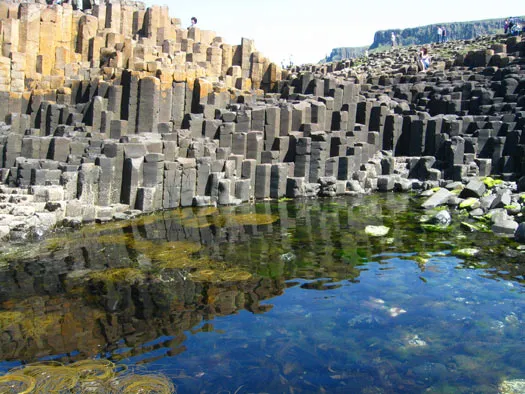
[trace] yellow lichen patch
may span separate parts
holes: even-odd
[[[13,311],[4,311],[0,312],[0,330],[4,331],[5,330],[9,327],[16,324],[20,323],[24,318],[24,316],[21,312]]]
[[[93,272],[88,275],[89,278],[93,280],[98,280],[103,282],[120,283],[126,283],[130,284],[139,282],[143,281],[146,277],[145,273],[139,269],[133,268],[127,267],[129,268],[117,268],[100,271]]]
[[[252,278],[251,274],[245,271],[238,269],[217,270],[213,269],[202,269],[190,274],[191,278],[195,281],[215,282],[226,281],[244,281],[248,280]]]
[[[249,214],[239,214],[232,216],[231,221],[238,225],[266,225],[271,224],[277,221],[279,217],[275,215],[265,214],[251,213]]]

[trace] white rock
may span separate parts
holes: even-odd
[[[388,234],[390,228],[389,228],[385,226],[376,226],[368,225],[370,226],[366,226],[365,231],[366,234],[371,236],[378,237],[384,236]]]
[[[513,379],[515,380],[511,380],[503,381],[500,385],[498,391],[499,394],[521,394],[525,393],[525,379]]]

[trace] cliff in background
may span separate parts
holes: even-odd
[[[328,57],[323,60],[323,62],[328,62],[341,60],[347,58],[354,58],[362,56],[367,48],[369,51],[380,50],[385,47],[390,47],[391,43],[391,33],[394,32],[397,38],[397,44],[403,46],[428,44],[437,41],[437,26],[445,26],[447,30],[447,35],[449,40],[459,40],[472,39],[483,35],[503,33],[503,21],[501,18],[476,21],[446,23],[429,25],[411,28],[382,30],[375,33],[373,43],[368,47],[348,47],[334,48]]]
[[[333,48],[330,54],[322,62],[328,62],[339,61],[344,59],[348,59],[360,57],[364,55],[365,51],[369,49],[369,46],[364,46],[360,47],[347,47]]]

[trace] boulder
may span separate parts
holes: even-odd
[[[468,198],[472,197],[475,198],[479,198],[483,196],[486,191],[486,185],[482,182],[478,180],[471,180],[465,187],[461,192],[459,196],[462,198]]]
[[[499,220],[492,225],[492,231],[497,234],[507,235],[511,236],[515,235],[516,231],[518,227],[518,223],[512,220]]]
[[[430,196],[426,201],[421,204],[422,208],[429,209],[434,208],[438,206],[446,204],[451,196],[454,196],[454,194],[444,188],[440,188],[440,189]]]

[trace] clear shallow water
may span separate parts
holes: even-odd
[[[423,213],[407,195],[380,195],[365,198],[273,203],[216,210],[184,210],[145,218],[131,223],[89,228],[14,254],[4,254],[5,262],[0,277],[1,368],[4,372],[18,363],[50,358],[68,362],[98,355],[139,368],[143,372],[162,372],[172,379],[179,392],[325,392],[402,393],[437,392],[494,393],[500,380],[525,377],[524,303],[524,256],[516,243],[485,233],[465,233],[458,224],[465,219],[456,214],[451,230],[445,233],[424,231],[418,221]],[[389,235],[381,238],[368,237],[363,230],[368,224],[390,226]],[[479,255],[465,259],[457,250],[476,247]]]

